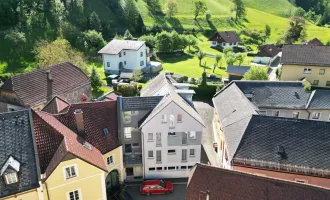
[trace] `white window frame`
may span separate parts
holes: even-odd
[[[154,155],[154,151],[152,150],[150,151],[148,151],[148,155],[148,159],[153,159],[154,157],[153,153]],[[151,157],[149,153],[152,152],[152,156]]]
[[[108,166],[112,165],[116,162],[115,161],[114,157],[115,159],[114,155],[110,155],[112,156],[108,156],[106,160]],[[110,158],[112,157],[112,162],[110,162]]]
[[[156,163],[162,163],[162,151],[160,150],[156,150]],[[158,152],[160,152],[159,156],[160,155],[158,158],[157,154],[158,156]],[[161,159],[158,159],[159,158]]]
[[[304,68],[303,74],[311,74],[312,72],[312,68]]]
[[[161,132],[157,132],[156,135],[156,146],[161,146]]]
[[[67,200],[71,200],[70,197],[70,193],[72,192],[75,193],[73,192],[78,191],[78,195],[79,195],[78,199],[81,200],[82,200],[82,196],[81,189],[80,188],[69,192],[67,192]]]
[[[162,115],[162,123],[167,123],[167,115],[163,114],[165,115]]]
[[[132,137],[132,132],[133,128],[131,127],[124,127],[124,139],[131,139]],[[130,133],[127,132],[127,130],[131,130],[129,131]],[[130,137],[126,137],[126,135],[129,136],[130,134]]]
[[[147,137],[148,141],[153,141],[153,133],[148,133],[148,139]]]
[[[143,66],[144,65],[144,61],[140,61],[140,66]]]
[[[187,149],[182,149],[181,152],[181,162],[187,162],[188,158],[187,157],[188,152]]]
[[[175,117],[172,113],[169,117],[169,124],[170,128],[174,128],[175,126]]]
[[[319,80],[313,80],[313,81],[312,85],[317,86],[319,85]],[[314,84],[315,81],[317,81],[317,84]]]
[[[280,115],[280,111],[278,110],[274,111],[273,112],[273,116],[277,117],[281,116]],[[276,116],[275,113],[278,112],[278,115]]]
[[[143,51],[140,52],[140,57],[143,57],[144,53],[143,55]]]
[[[190,131],[189,134],[189,138],[192,139],[196,139],[196,131]]]
[[[14,173],[9,173],[5,175],[5,180],[7,185],[17,183],[18,181],[18,177],[16,172],[12,172]]]
[[[106,65],[109,69],[110,67],[110,62],[107,62]]]
[[[189,157],[195,157],[196,153],[196,150],[194,149],[190,149],[189,152]],[[194,152],[193,153],[193,154],[190,153]]]
[[[320,120],[321,118],[321,113],[319,112],[313,112],[312,115],[312,120]],[[314,118],[314,114],[319,114],[318,117],[319,118]]]
[[[325,69],[320,69],[319,74],[320,75],[324,75],[325,73]],[[320,72],[323,71],[323,73]]]
[[[76,163],[73,164],[65,166],[61,169],[63,169],[64,180],[68,180],[74,178],[79,177],[78,168]],[[67,177],[66,170],[68,168],[70,169],[70,173],[72,173],[71,170],[72,167],[74,167],[75,173],[77,175],[73,176]]]

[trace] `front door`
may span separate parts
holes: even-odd
[[[110,172],[111,187],[116,186],[119,184],[119,174],[117,170],[114,170]]]

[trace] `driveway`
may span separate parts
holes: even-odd
[[[201,162],[205,164],[205,160],[208,160],[211,165],[219,167],[220,165],[219,161],[217,158],[216,152],[214,151],[213,144],[214,139],[213,134],[213,127],[212,123],[214,110],[213,104],[211,100],[207,100],[209,101],[195,101],[193,102],[195,107],[202,118],[206,127],[206,128],[203,129],[202,138],[202,147],[203,147],[202,151]]]
[[[182,183],[178,184],[173,183],[174,187],[174,192],[170,194],[166,195],[164,194],[147,196],[143,195],[141,195],[139,189],[140,189],[140,185],[130,185],[125,188],[125,192],[126,190],[131,196],[133,200],[185,200],[186,188],[187,184],[186,183]]]

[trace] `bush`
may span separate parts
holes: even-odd
[[[118,92],[122,94],[123,98],[124,97],[136,96],[138,92],[137,88],[137,84],[133,83],[131,84],[118,84],[117,89]]]
[[[9,79],[12,75],[11,73],[3,73],[1,74],[0,75],[0,83],[1,81],[4,82]]]
[[[188,76],[183,76],[183,82],[186,83],[188,82]]]
[[[282,68],[280,67],[276,69],[276,76],[278,79],[281,73]]]
[[[191,78],[190,80],[190,84],[196,84],[196,79],[195,78]]]
[[[305,91],[311,91],[311,86],[309,85],[305,85],[304,88]]]
[[[191,87],[189,88],[194,90],[196,94],[193,96],[199,99],[212,99],[216,92],[217,88],[218,87],[214,85],[210,85],[202,86],[200,85],[196,87]]]

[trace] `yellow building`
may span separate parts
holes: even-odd
[[[317,87],[330,87],[330,46],[302,45],[284,45],[283,48],[281,64],[282,64],[282,68],[279,80],[289,81],[306,80],[311,83],[312,86]]]

